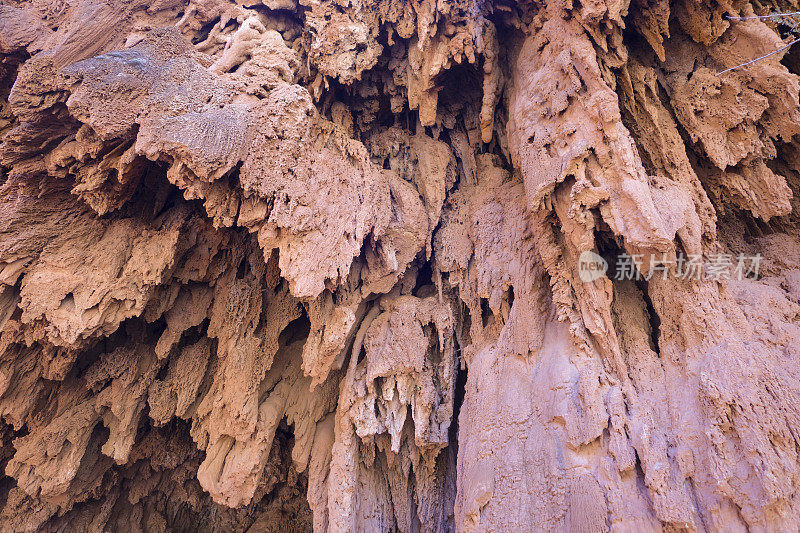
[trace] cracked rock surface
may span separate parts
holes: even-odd
[[[780,25],[752,16],[800,9],[794,3],[700,0],[375,0],[0,0],[0,531],[470,532],[475,531],[796,531],[800,520],[800,50],[790,49],[718,76],[718,72],[781,48]],[[700,276],[667,275],[686,256],[702,258]],[[580,268],[586,256],[603,258],[610,270],[587,280]],[[642,257],[638,270],[619,276],[620,257]],[[721,257],[732,258],[729,275],[708,276]],[[741,273],[743,257],[760,257],[759,270]]]

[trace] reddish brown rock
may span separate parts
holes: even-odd
[[[800,63],[794,49],[718,74],[783,46],[780,24],[755,18],[751,4],[679,0],[560,2],[445,0],[346,2],[300,0],[0,1],[0,528],[4,531],[747,531],[792,531],[800,528],[800,237],[800,147]],[[702,258],[705,275],[696,279],[650,268],[678,264],[689,256]],[[639,270],[623,277],[621,257],[640,257]],[[758,14],[797,8],[791,4],[757,4]],[[609,269],[586,278],[586,257]],[[738,260],[759,256],[758,276]]]

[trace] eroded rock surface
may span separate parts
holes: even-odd
[[[800,527],[800,219],[800,62],[794,49],[723,74],[717,73],[781,47],[780,27],[751,15],[799,9],[794,4],[659,0],[577,2],[250,0],[0,0],[0,528],[4,531],[713,531],[792,531]],[[688,255],[704,259],[761,256],[760,270],[722,276],[643,275],[652,267],[676,264]],[[611,270],[590,279],[578,275],[586,255],[605,259]],[[624,255],[644,258],[638,276],[615,276]]]

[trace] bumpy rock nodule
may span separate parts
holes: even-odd
[[[800,242],[797,192],[800,188],[800,60],[789,50],[717,77],[717,73],[782,46],[777,28],[759,19],[731,22],[727,17],[754,15],[750,4],[686,0],[563,2],[448,0],[345,2],[300,0],[0,1],[0,467],[0,530],[433,531],[790,531],[800,525]],[[608,274],[586,282],[579,277],[579,257],[588,251],[609,259],[624,253],[675,261],[684,256],[763,256],[759,276],[702,278],[655,275],[646,280]]]

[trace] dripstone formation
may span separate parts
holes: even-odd
[[[784,46],[782,23],[753,16],[800,9],[795,3],[696,0],[0,0],[0,531],[470,532],[475,531],[795,531],[800,519],[800,45],[717,75]],[[609,269],[586,278],[586,256]],[[686,273],[687,257],[703,272]]]

